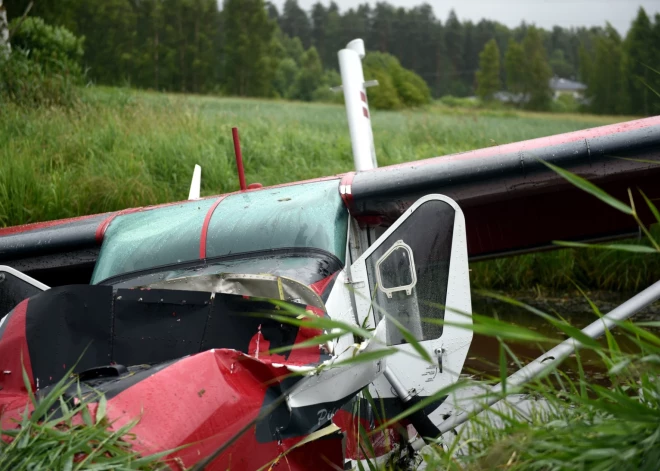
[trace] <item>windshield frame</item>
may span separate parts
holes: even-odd
[[[114,287],[116,284],[123,283],[132,279],[169,270],[183,270],[197,268],[204,268],[220,262],[245,259],[247,260],[265,256],[281,256],[318,258],[328,261],[332,267],[330,274],[334,273],[344,268],[344,265],[338,257],[331,253],[321,249],[310,247],[290,247],[286,248],[268,249],[220,256],[157,266],[146,269],[128,272],[112,276],[98,282],[96,285],[110,285]]]

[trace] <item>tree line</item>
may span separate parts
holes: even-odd
[[[294,0],[287,0],[281,9],[262,0],[224,0],[221,10],[216,0],[42,0],[35,3],[30,14],[42,17],[47,23],[64,26],[76,35],[85,37],[84,63],[89,78],[100,84],[124,84],[151,89],[202,93],[219,92],[245,96],[277,96],[299,99],[312,99],[327,95],[329,86],[338,85],[337,52],[354,38],[363,37],[369,50],[389,54],[398,60],[399,65],[414,72],[424,80],[433,96],[468,96],[477,93],[481,56],[486,44],[494,42],[499,56],[498,84],[512,92],[531,93],[528,89],[533,77],[557,76],[582,81],[589,85],[588,98],[592,110],[601,113],[653,114],[658,112],[658,73],[652,71],[660,69],[660,14],[651,20],[642,8],[624,39],[611,27],[538,29],[524,23],[513,29],[494,21],[460,21],[453,10],[446,19],[436,18],[430,5],[424,4],[411,8],[396,7],[385,2],[361,5],[342,12],[333,1],[328,4],[316,3],[308,13]],[[9,18],[18,18],[31,0],[17,0],[7,6]],[[548,104],[546,88],[532,105],[543,110]],[[537,59],[531,62],[528,56],[531,45]],[[507,67],[507,54],[515,66]],[[532,63],[537,70],[527,70]]]

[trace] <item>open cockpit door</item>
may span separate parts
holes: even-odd
[[[356,319],[363,327],[374,328],[383,317],[387,319],[387,342],[401,350],[388,359],[388,365],[410,393],[427,396],[457,380],[465,361],[472,337],[472,330],[456,327],[456,323],[471,324],[471,304],[465,222],[462,211],[452,199],[441,195],[427,195],[416,202],[374,243],[351,265],[349,275]],[[384,377],[379,377],[373,385],[375,397],[386,398],[396,397],[390,385]],[[399,325],[403,326],[423,347],[433,360],[433,365],[421,358],[402,333]],[[428,322],[428,319],[443,320],[449,325]]]

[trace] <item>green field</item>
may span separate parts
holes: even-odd
[[[0,227],[186,199],[194,163],[202,166],[202,195],[214,195],[238,189],[231,135],[231,126],[239,126],[248,181],[268,185],[346,172],[353,168],[345,111],[342,105],[310,104],[276,101],[159,94],[122,89],[90,88],[84,91],[80,104],[72,108],[24,108],[9,104],[0,109]],[[422,110],[393,112],[373,111],[373,127],[379,165],[388,165],[613,123],[627,118],[578,115],[536,114],[510,111],[464,110],[435,105]],[[636,289],[659,269],[649,262],[630,263],[615,254],[585,255],[561,252],[474,265],[473,282],[478,286],[509,288],[530,288],[539,284],[552,287],[571,286],[570,276],[588,284],[595,275],[594,287]],[[606,276],[622,266],[631,273]]]

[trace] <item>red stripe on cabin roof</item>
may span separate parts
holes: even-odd
[[[98,244],[101,245],[103,241],[105,232],[113,220],[118,216],[142,211],[145,208],[129,208],[112,214],[107,218],[102,221],[97,228],[95,234],[95,239]]]
[[[219,197],[209,209],[205,217],[202,228],[200,236],[200,259],[205,259],[206,257],[208,230],[212,216],[217,207],[228,195],[224,195]]]

